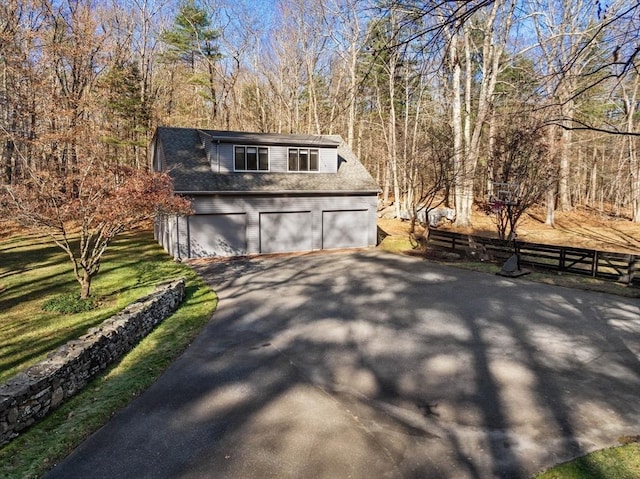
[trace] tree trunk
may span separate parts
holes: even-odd
[[[636,137],[630,135],[627,139],[628,144],[630,183],[630,197],[632,221],[637,223],[640,222],[640,163],[638,160]],[[636,112],[638,92],[640,85],[640,77],[636,72],[631,88],[631,92],[627,93],[625,97],[627,120],[627,131],[631,132],[635,131],[635,123],[634,121]]]
[[[390,57],[388,67],[388,86],[389,104],[388,121],[387,125],[388,131],[388,138],[387,142],[388,156],[390,164],[391,176],[394,198],[394,205],[395,215],[398,219],[400,216],[401,203],[402,199],[400,190],[398,166],[398,154],[396,128],[396,110],[395,106],[396,100],[396,77],[397,67],[399,63],[399,53],[397,49],[394,49]],[[392,17],[392,31],[396,33],[397,29],[395,17]]]
[[[554,226],[555,207],[556,193],[557,188],[556,186],[556,182],[550,182],[547,190],[546,197],[546,215],[545,224],[550,226]],[[551,145],[552,152],[554,148],[556,143],[556,127],[552,126],[547,130],[548,138],[548,144]],[[556,161],[554,157],[552,161]]]
[[[597,197],[597,181],[598,169],[597,160],[595,156],[596,153],[594,149],[594,159],[591,171],[590,188],[589,198],[588,203],[590,207],[596,207]]]
[[[635,175],[631,177],[632,183],[632,202],[631,200],[632,208],[632,221],[640,224],[640,168],[636,165]]]
[[[8,138],[5,142],[2,155],[3,161],[2,169],[0,172],[0,184],[14,184],[14,172],[12,167],[15,145],[13,141]]]
[[[554,226],[555,222],[555,207],[556,189],[554,184],[548,188],[546,195],[546,215],[545,224],[549,226]]]
[[[353,149],[354,145],[356,114],[357,91],[358,81],[357,63],[359,50],[352,44],[350,54],[351,54],[349,71],[350,79],[348,109],[347,132],[347,143],[350,149]]]
[[[454,58],[452,78],[453,99],[454,149],[459,150],[453,153],[459,156],[459,164],[455,168],[454,174],[458,181],[454,180],[456,201],[456,225],[464,227],[471,226],[472,221],[471,216],[474,199],[474,182],[479,159],[482,131],[490,113],[490,108],[496,85],[502,55],[511,26],[512,14],[516,4],[501,0],[493,3],[491,10],[480,27],[484,36],[480,51],[482,59],[479,92],[473,93],[470,68],[472,59],[471,28],[468,24],[462,27],[462,43],[466,68],[464,92],[461,82],[462,65],[455,39],[460,35],[459,31],[452,33],[449,39],[451,43],[449,54],[452,62]],[[461,112],[461,94],[465,95],[465,113]],[[456,145],[458,134],[465,145]],[[499,19],[498,12],[502,8],[503,14]],[[475,112],[469,111],[476,103]],[[454,166],[456,160],[454,155]]]
[[[84,272],[84,274],[80,281],[81,287],[81,299],[87,299],[90,297],[91,287],[92,276],[90,275],[86,272]]]
[[[458,55],[458,39],[457,35],[453,34],[450,39],[449,54],[449,60],[451,64],[452,72],[452,97],[451,101],[452,113],[452,127],[454,138],[453,164],[454,166],[453,176],[454,192],[454,198],[456,213],[456,224],[463,226],[468,226],[468,218],[463,215],[461,211],[463,203],[463,190],[462,177],[464,173],[463,136],[462,120],[461,83],[461,67]]]
[[[493,192],[493,182],[496,181],[495,161],[496,151],[496,137],[497,129],[495,109],[492,103],[490,110],[489,117],[488,148],[488,158],[486,168],[486,191],[484,196],[487,197]]]
[[[572,130],[564,129],[563,128],[561,138],[560,158],[559,167],[558,195],[559,209],[562,211],[567,211],[571,209],[571,201],[569,189],[570,167],[570,146],[572,139]]]
[[[384,168],[383,175],[384,175],[383,182],[383,203],[385,206],[389,205],[389,200],[391,181],[391,176],[390,163],[388,159],[384,164]]]
[[[465,58],[464,107],[461,118],[463,134],[463,140],[464,146],[462,152],[462,163],[459,171],[460,181],[456,189],[456,224],[465,227],[470,227],[472,224],[472,210],[474,195],[473,187],[474,183],[476,159],[476,151],[473,146],[472,123],[472,117],[471,112],[473,91],[472,93],[472,87],[471,50],[469,36],[469,30],[465,27],[463,30],[463,41]],[[474,125],[474,135],[476,129],[479,125]],[[482,113],[478,111],[478,118]]]
[[[215,71],[214,66],[211,60],[208,60],[208,70],[209,94],[211,98],[211,119],[213,126],[217,125],[218,109],[217,93],[215,85]]]

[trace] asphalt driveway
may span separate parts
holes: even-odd
[[[602,294],[565,289],[437,265],[413,258],[366,251],[244,260],[200,265],[195,268],[216,288],[222,300],[210,323],[184,355],[146,392],[89,439],[47,476],[51,478],[455,478],[525,478],[541,469],[596,449],[616,444],[618,437],[640,433],[640,302]]]

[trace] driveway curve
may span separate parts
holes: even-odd
[[[369,250],[356,252],[248,259],[193,265],[221,296],[218,310],[196,341],[151,387],[46,476],[50,478],[419,478],[525,478],[542,469],[602,447],[614,445],[620,436],[640,435],[640,303],[636,300],[533,283],[443,266],[418,259]]]

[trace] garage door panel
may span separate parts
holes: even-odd
[[[358,247],[364,247],[368,245],[368,230],[369,226],[367,210],[342,210],[340,211],[323,211],[322,218],[322,249]]]
[[[196,215],[189,217],[191,257],[244,255],[247,251],[246,214],[242,213],[224,214]]]
[[[266,253],[303,251],[312,249],[312,217],[311,212],[286,212],[260,213],[260,253]]]

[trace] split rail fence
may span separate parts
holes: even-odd
[[[520,264],[524,266],[590,276],[596,278],[615,281],[640,287],[640,255],[624,253],[608,252],[579,248],[531,243],[517,241],[517,251],[520,256]],[[468,235],[429,228],[428,247],[461,253],[477,258],[488,260],[504,261],[513,254],[514,242],[472,235]]]

